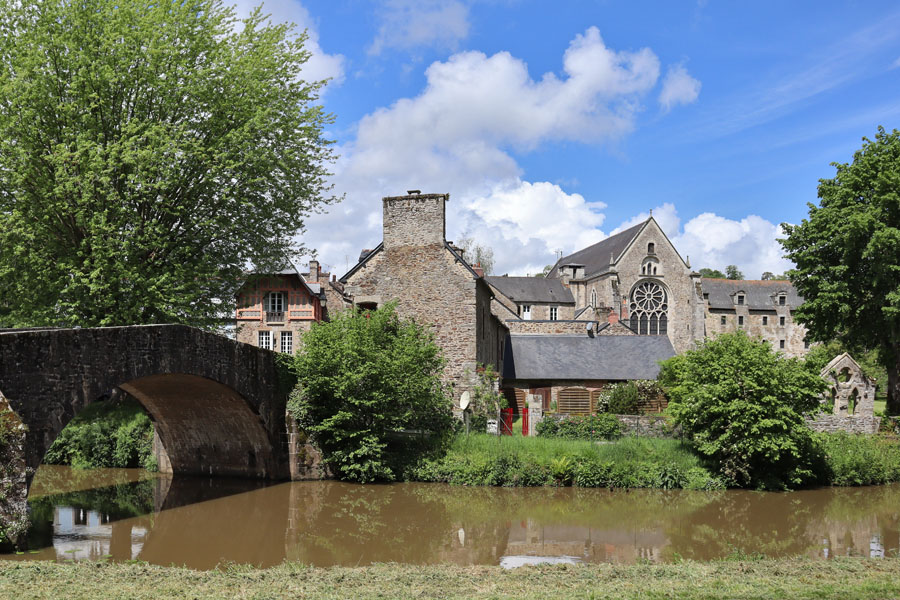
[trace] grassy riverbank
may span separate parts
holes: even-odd
[[[596,442],[543,437],[497,436],[483,434],[459,435],[445,456],[424,461],[407,475],[410,480],[465,485],[522,486],[566,486],[616,488],[703,489],[724,489],[725,483],[715,475],[714,469],[696,454],[689,443],[668,439],[626,437],[612,442]],[[893,437],[838,434],[817,434],[814,438],[817,448],[815,466],[818,484],[840,486],[875,485],[900,481],[900,441]]]
[[[142,564],[20,562],[0,561],[0,597],[85,599],[106,598],[339,598],[779,598],[900,598],[900,559],[842,559],[826,560],[797,559],[748,561],[686,562],[674,564],[536,566],[510,570],[494,567],[427,566],[388,564],[354,568],[312,568],[290,563],[264,570],[247,567],[232,567],[207,572]]]
[[[607,443],[541,437],[495,436],[484,434],[458,436],[446,455],[438,459],[425,461],[411,473],[411,480],[469,485],[526,486],[575,485],[580,487],[690,489],[720,489],[725,486],[711,474],[687,445],[677,440],[630,437]]]

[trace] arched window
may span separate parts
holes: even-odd
[[[651,276],[662,275],[662,269],[657,259],[650,257],[644,258],[641,268],[641,275]]]
[[[591,292],[590,303],[590,307],[593,308],[597,308],[597,303],[598,301],[596,289],[592,289]]]
[[[630,320],[631,328],[640,335],[667,335],[667,297],[663,288],[657,283],[653,281],[645,281],[638,284],[632,292],[630,306],[631,315]]]
[[[655,244],[656,243],[650,242],[647,247],[647,253],[650,254],[655,254]]]

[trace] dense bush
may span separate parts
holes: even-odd
[[[152,452],[153,424],[141,405],[131,397],[126,396],[120,399],[93,403],[74,417],[58,436],[44,457],[44,463],[68,465],[78,468],[118,467],[122,468],[137,467],[153,470],[158,468]]]
[[[665,395],[657,380],[634,380],[626,382],[607,385],[601,390],[597,397],[595,408],[598,413],[609,412],[615,414],[633,415],[641,413],[640,404],[649,404],[658,400]]]
[[[422,456],[441,449],[453,430],[451,404],[441,384],[443,360],[431,333],[413,321],[399,319],[392,303],[373,311],[343,311],[333,321],[315,324],[303,337],[303,346],[296,358],[296,372],[299,382],[289,401],[289,411],[322,451],[324,461],[340,479],[362,482],[395,480],[403,476],[404,470]]]
[[[567,486],[602,488],[724,489],[724,482],[706,470],[689,448],[674,440],[628,438],[612,443],[599,445],[590,442],[545,438],[525,438],[517,437],[498,439],[494,436],[474,435],[458,437],[445,457],[424,460],[408,472],[408,479],[417,481],[440,482],[458,485],[521,486]]]
[[[638,414],[639,395],[637,385],[632,381],[629,382],[613,385],[610,394],[608,404],[608,412],[615,414],[631,415]]]
[[[663,362],[660,379],[670,398],[669,410],[675,419],[692,438],[699,452],[710,459],[721,475],[733,485],[775,489],[800,486],[818,482],[821,476],[821,456],[803,417],[818,410],[825,383],[798,359],[790,359],[774,352],[766,340],[753,339],[740,331],[706,340],[697,348]]]
[[[900,444],[897,440],[883,436],[857,435],[839,433],[835,434],[820,434],[815,437],[823,451],[827,468],[826,478],[832,485],[843,486],[872,485],[900,481]]]
[[[615,415],[606,413],[596,415],[586,416],[573,416],[547,415],[536,425],[536,432],[538,436],[549,437],[556,437],[573,440],[614,439],[622,435],[622,425]]]

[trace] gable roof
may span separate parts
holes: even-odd
[[[743,292],[745,296],[744,304],[751,309],[772,309],[777,305],[773,298],[783,291],[786,295],[786,304],[792,307],[796,307],[803,303],[803,299],[789,281],[781,280],[742,280],[712,279],[702,278],[701,283],[701,288],[704,295],[708,294],[708,301],[710,309],[733,309],[735,305],[733,296],[739,292]]]
[[[553,267],[546,277],[555,278],[559,276],[558,268],[563,265],[572,264],[585,265],[584,275],[588,276],[602,272],[609,266],[611,255],[615,263],[641,230],[650,219],[609,237],[593,245],[561,258]]]
[[[534,380],[614,380],[655,379],[659,372],[658,361],[675,356],[675,351],[667,336],[632,336],[600,335],[593,337],[577,335],[510,335],[507,340],[503,369],[503,379]]]
[[[497,276],[485,276],[484,279],[506,297],[516,302],[575,304],[574,298],[570,290],[557,279],[550,279],[542,277],[519,277]]]
[[[342,283],[346,283],[348,278],[355,273],[373,257],[383,249],[384,244],[381,241],[373,250],[363,250],[360,255],[360,261],[338,280]]]

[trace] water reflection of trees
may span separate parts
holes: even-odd
[[[390,561],[418,564],[449,561],[465,564],[493,564],[499,560],[498,549],[505,545],[504,527],[495,523],[481,523],[475,528],[465,530],[465,523],[449,513],[436,496],[423,492],[423,486],[415,484],[371,485],[363,486],[334,482],[310,485],[297,484],[292,487],[290,525],[286,542],[288,559],[316,565],[351,565]],[[490,544],[473,544],[472,539],[492,540]],[[462,542],[459,533],[461,527],[465,531]]]

